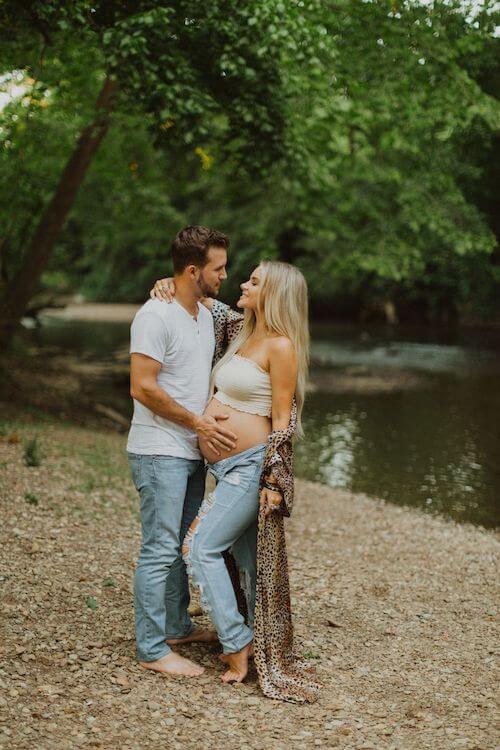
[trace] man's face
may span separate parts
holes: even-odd
[[[221,284],[227,277],[226,269],[227,259],[227,252],[225,248],[217,247],[210,247],[208,251],[208,261],[204,267],[199,271],[199,275],[197,281],[199,289],[203,296],[212,297],[217,297],[219,293]]]

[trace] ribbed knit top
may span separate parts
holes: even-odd
[[[214,383],[216,389],[215,398],[219,401],[241,411],[262,416],[271,417],[272,411],[271,383],[270,374],[252,360],[236,354],[217,371]]]

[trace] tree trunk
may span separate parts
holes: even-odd
[[[109,128],[117,84],[114,80],[107,78],[96,101],[96,113],[94,121],[83,130],[78,140],[75,150],[69,159],[61,176],[56,192],[42,215],[31,241],[24,254],[21,266],[15,277],[8,285],[5,291],[4,299],[0,301],[0,343],[3,347],[9,344],[13,334],[21,319],[31,298],[36,291],[41,276],[47,265],[54,246],[58,239],[89,166]]]

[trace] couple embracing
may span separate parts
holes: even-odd
[[[142,543],[134,583],[137,652],[141,666],[166,674],[200,675],[204,669],[175,651],[179,643],[220,641],[225,668],[224,682],[241,682],[247,675],[249,659],[254,659],[262,690],[268,697],[297,702],[314,701],[319,685],[294,655],[287,559],[283,520],[291,511],[293,500],[293,439],[301,433],[300,421],[307,374],[309,343],[306,281],[298,269],[288,264],[263,260],[242,285],[236,311],[216,299],[225,275],[229,240],[223,233],[199,225],[181,229],[172,243],[173,278],[157,282],[151,296],[135,316],[131,330],[131,394],[134,400],[134,411],[127,447],[132,474],[141,502]],[[201,604],[212,620],[215,631],[195,627],[188,614],[189,592],[187,573],[199,591]],[[204,499],[206,470],[216,479],[216,489]]]

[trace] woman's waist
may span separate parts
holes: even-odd
[[[217,461],[207,462],[207,469],[215,468],[219,469],[226,466],[235,466],[243,463],[245,464],[249,462],[263,462],[268,447],[266,443],[258,443],[242,451],[232,452],[229,456],[221,457]]]
[[[230,451],[224,451],[217,455],[207,446],[207,441],[200,438],[199,447],[204,457],[211,463],[233,456],[261,444],[265,444],[272,430],[271,419],[263,416],[242,412],[222,403],[218,402],[216,397],[212,397],[204,413],[212,416],[221,415],[227,415],[227,419],[221,420],[219,424],[236,435],[236,447]]]

